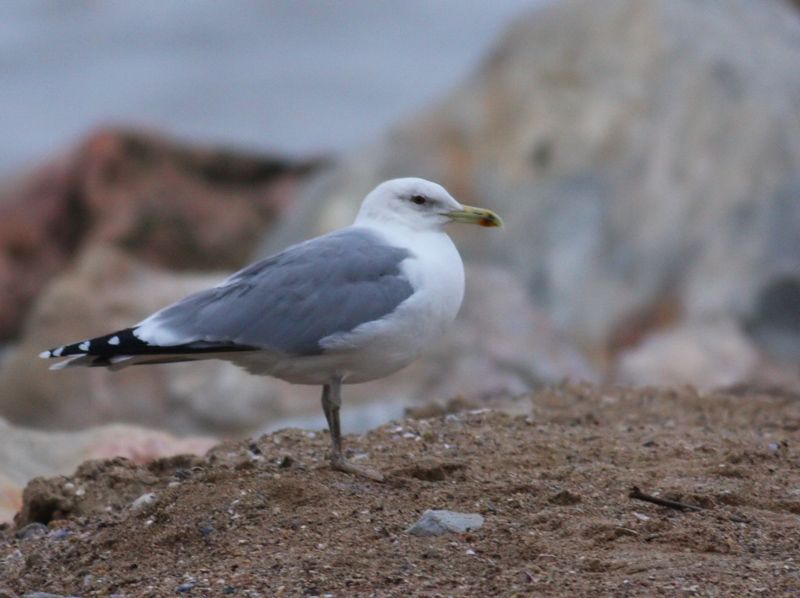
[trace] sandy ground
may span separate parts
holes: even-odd
[[[289,430],[266,436],[255,442],[220,444],[205,458],[173,458],[139,468],[122,459],[87,463],[73,477],[34,481],[27,489],[25,507],[15,527],[0,531],[0,586],[10,595],[38,590],[77,596],[575,596],[594,595],[800,596],[800,394],[747,388],[702,396],[690,389],[640,390],[566,386],[516,400],[515,408],[529,414],[511,415],[494,411],[469,411],[396,423],[347,441],[353,457],[388,474],[383,485],[330,471],[324,463],[328,434]],[[428,508],[483,514],[486,523],[478,531],[419,538],[404,531]],[[667,507],[629,497],[633,485],[646,494],[699,507],[696,511]],[[134,499],[152,491],[154,502],[133,509]]]

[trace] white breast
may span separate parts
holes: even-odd
[[[334,335],[325,339],[320,343],[330,357],[337,358],[346,382],[361,382],[385,376],[406,366],[432,345],[446,330],[456,317],[463,298],[464,286],[463,262],[449,235],[441,231],[412,232],[383,230],[377,231],[393,245],[408,249],[413,254],[400,265],[402,270],[416,291],[390,315],[380,320],[364,324],[347,333]]]

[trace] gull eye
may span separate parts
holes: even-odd
[[[413,195],[410,199],[414,204],[418,205],[422,205],[426,204],[428,200],[425,196],[419,195]]]

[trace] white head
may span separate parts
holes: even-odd
[[[491,211],[462,205],[457,201],[439,184],[419,178],[399,178],[383,182],[367,195],[362,204],[355,222],[362,225],[377,224],[401,226],[416,230],[439,230],[446,224],[454,221],[474,223],[486,226],[501,226],[502,222],[498,216]]]

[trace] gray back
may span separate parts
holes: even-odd
[[[153,323],[168,330],[186,343],[202,341],[232,343],[269,349],[295,355],[310,355],[322,353],[319,341],[333,334],[351,331],[358,325],[378,319],[390,313],[415,291],[400,269],[401,262],[412,255],[406,250],[385,245],[378,236],[365,229],[348,228],[293,246],[278,254],[255,263],[236,273],[217,287],[191,295],[155,314]]]

